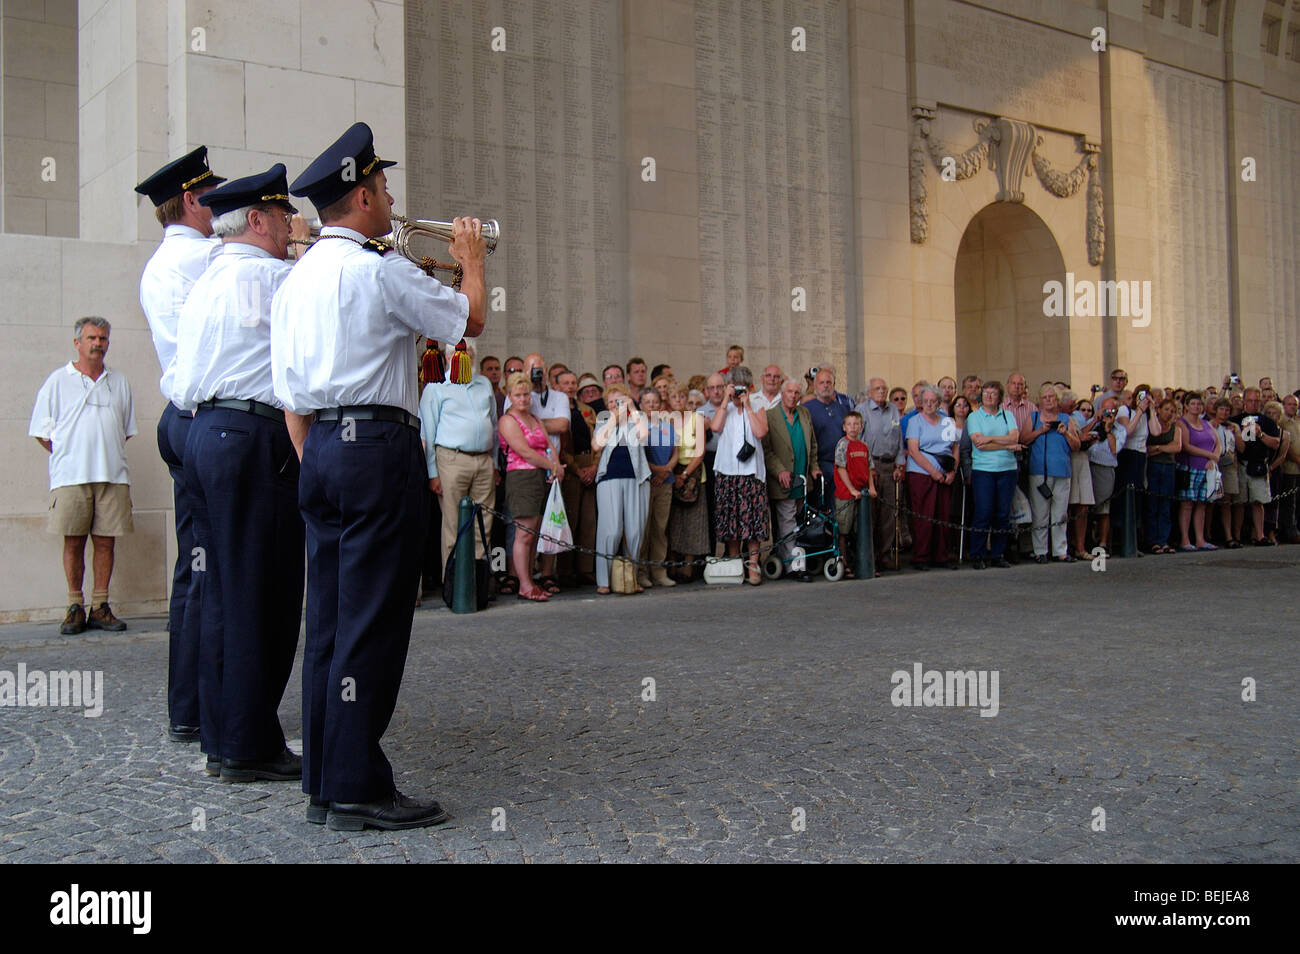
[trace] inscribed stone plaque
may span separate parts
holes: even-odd
[[[1151,184],[1149,225],[1153,254],[1151,321],[1159,353],[1170,361],[1177,380],[1207,382],[1220,380],[1229,351],[1228,228],[1226,213],[1224,94],[1221,83],[1173,67],[1147,62],[1144,69],[1150,97],[1148,133],[1148,179]]]
[[[627,228],[622,182],[622,5],[610,0],[406,0],[407,138],[409,197],[397,196],[397,208],[419,218],[448,219],[460,213],[499,219],[504,237],[486,265],[490,307],[493,287],[504,287],[507,309],[489,312],[487,332],[475,343],[481,354],[541,348],[548,358],[590,364],[627,336]]]
[[[1082,133],[1096,140],[1100,135],[1099,84],[1097,58],[1102,54],[1091,50],[1092,39],[996,13],[941,0],[916,0],[916,96],[923,101],[933,101],[993,115],[1019,119],[1041,126]]]
[[[766,357],[787,365],[786,372],[831,360],[845,382],[846,332],[855,304],[852,252],[852,189],[846,3],[790,0],[696,0],[695,11],[696,150],[699,187],[702,345],[706,353],[720,354],[733,341],[755,350],[750,365]],[[802,29],[806,50],[792,49],[795,28]],[[807,311],[792,309],[799,288]]]

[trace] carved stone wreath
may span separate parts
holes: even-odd
[[[1087,245],[1090,265],[1099,265],[1104,258],[1105,232],[1098,145],[1078,136],[1078,145],[1083,156],[1075,167],[1067,172],[1056,170],[1038,151],[1045,141],[1031,124],[1002,117],[979,117],[973,123],[977,143],[956,155],[932,134],[930,125],[938,113],[934,107],[913,106],[913,131],[909,160],[911,241],[923,245],[929,237],[928,196],[926,185],[927,157],[945,181],[959,181],[975,176],[986,162],[997,175],[1000,187],[995,201],[1023,202],[1024,194],[1019,187],[1031,164],[1039,181],[1048,192],[1060,198],[1071,198],[1087,182]]]

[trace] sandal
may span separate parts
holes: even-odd
[[[549,595],[555,595],[560,593],[560,587],[557,580],[552,576],[544,576],[534,581],[536,585],[540,587]]]
[[[544,591],[538,588],[528,592],[521,591],[517,595],[517,599],[538,602],[545,602],[549,601],[549,595]]]
[[[1228,541],[1226,545],[1228,549],[1238,549],[1243,547],[1243,544],[1239,541],[1234,539]]]
[[[508,575],[504,575],[497,578],[498,582],[498,592],[503,595],[514,595],[518,593],[519,586],[519,582],[518,578]]]
[[[599,585],[596,589],[596,593],[599,595],[608,595],[611,593],[611,589],[608,587],[599,587]]]
[[[1203,545],[1196,548],[1199,551],[1216,551],[1220,548],[1212,543],[1207,543]]]

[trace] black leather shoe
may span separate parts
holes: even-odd
[[[791,574],[787,578],[791,580],[803,583],[808,583],[813,582],[813,578],[807,571]]]
[[[1004,557],[1000,557],[991,561],[991,566],[998,568],[1011,568],[1011,563]]]
[[[221,774],[221,762],[220,758],[213,756],[208,756],[205,767],[205,773],[210,776],[218,778]]]
[[[185,743],[198,742],[200,739],[200,728],[197,726],[178,724],[171,724],[168,730],[168,736],[171,741]]]
[[[328,803],[311,795],[306,811],[306,819],[310,824],[322,825],[326,824],[329,806]]]
[[[1049,562],[1049,557],[1045,554],[1039,554],[1034,557],[1035,563],[1039,565],[1047,565]]]
[[[366,827],[387,830],[405,830],[441,824],[449,820],[450,815],[441,808],[437,802],[422,803],[394,791],[389,797],[368,803],[349,803],[331,802],[326,821],[327,828],[337,831],[359,831]]]
[[[226,759],[221,759],[221,777],[223,781],[242,782],[257,780],[281,781],[298,780],[302,778],[302,759],[285,748],[281,754],[274,759],[262,761]]]

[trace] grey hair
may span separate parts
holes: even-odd
[[[648,386],[641,390],[638,396],[639,399],[643,399],[648,394],[652,393],[658,398],[660,395],[659,391],[653,387]]]
[[[691,398],[695,398],[701,402],[705,402],[707,399],[703,392],[697,389],[690,389],[688,393],[688,400]]]
[[[233,210],[212,218],[211,223],[213,234],[218,238],[235,237],[244,234],[249,229],[248,214],[255,207],[250,205],[245,207]]]
[[[103,317],[95,316],[86,316],[78,319],[74,325],[74,340],[80,340],[82,335],[82,330],[85,325],[90,324],[100,329],[106,334],[111,334],[111,326],[109,321]]]
[[[936,401],[942,404],[943,398],[939,390],[933,386],[927,385],[920,390],[919,400],[923,401],[925,396],[927,393],[932,394],[936,397]]]
[[[734,385],[742,385],[746,387],[753,387],[753,376],[751,371],[747,366],[739,365],[730,370],[727,376],[728,382]]]

